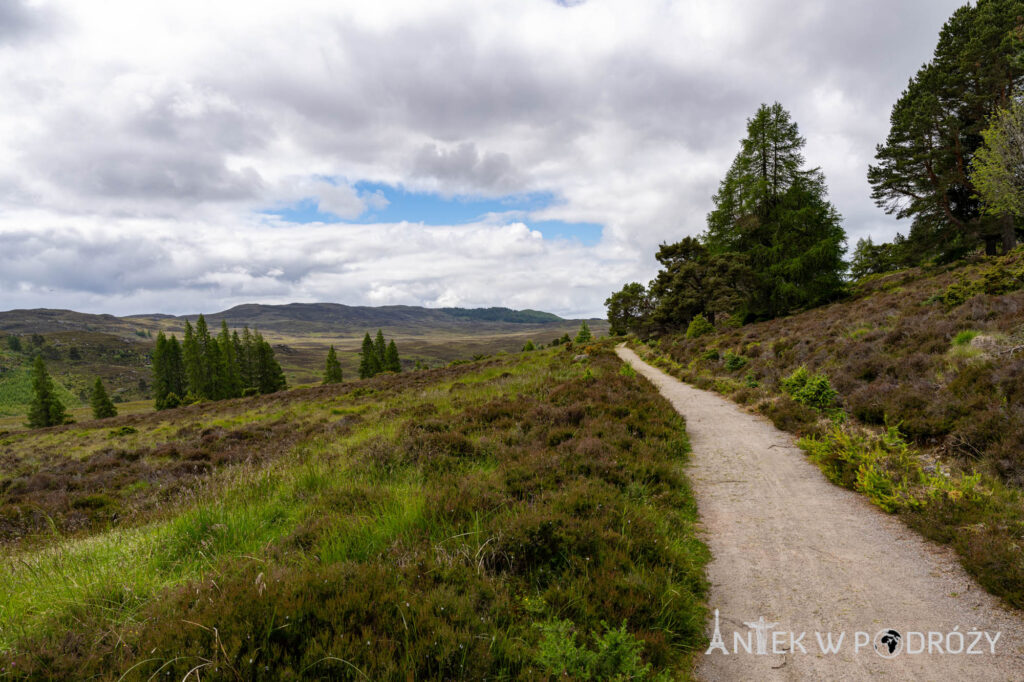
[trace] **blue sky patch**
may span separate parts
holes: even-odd
[[[315,222],[356,224],[395,223],[405,221],[430,225],[457,225],[477,222],[490,214],[523,213],[510,219],[521,221],[532,229],[540,231],[546,239],[575,239],[586,245],[594,245],[600,240],[603,227],[596,223],[573,223],[557,220],[530,220],[529,214],[557,203],[556,196],[548,191],[492,198],[473,196],[458,196],[446,198],[434,193],[409,191],[403,188],[380,183],[359,182],[353,185],[361,196],[375,194],[383,196],[389,204],[382,208],[371,207],[361,216],[353,220],[344,220],[333,214],[320,211],[316,197],[306,198],[288,205],[263,211],[264,214],[278,216],[287,222],[304,224]]]

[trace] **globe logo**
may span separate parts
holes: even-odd
[[[903,646],[903,640],[902,636],[898,631],[891,629],[883,629],[876,634],[873,641],[873,645],[874,649],[878,655],[884,658],[889,659],[896,657],[902,652]]]

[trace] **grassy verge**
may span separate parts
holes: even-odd
[[[572,360],[579,349],[526,353],[453,368],[308,390],[124,419],[134,431],[112,437],[153,471],[185,462],[207,462],[158,512],[150,508],[153,498],[114,486],[121,514],[68,535],[31,529],[0,565],[0,679],[182,679],[191,671],[222,679],[508,679],[568,676],[574,679],[685,679],[703,639],[706,550],[694,536],[695,506],[682,470],[688,449],[681,420],[648,383],[625,371],[608,349],[595,346],[584,363]],[[110,426],[95,431],[77,426],[8,438],[7,478],[40,448],[65,449],[69,462],[104,457]],[[25,505],[50,494],[23,490]],[[193,447],[206,458],[183,458]]]

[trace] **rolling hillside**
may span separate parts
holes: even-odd
[[[291,386],[320,382],[328,346],[335,345],[347,379],[357,376],[358,353],[364,333],[381,329],[398,343],[404,366],[410,369],[418,362],[427,367],[437,367],[453,361],[520,350],[528,339],[541,344],[567,333],[574,336],[581,322],[537,311],[515,311],[505,308],[469,309],[430,309],[407,306],[361,307],[322,303],[278,305],[244,305],[206,316],[214,331],[226,319],[232,328],[258,328],[272,345]],[[118,403],[150,399],[150,356],[156,334],[161,331],[181,337],[186,319],[194,321],[199,315],[177,317],[159,314],[124,317],[86,314],[63,310],[41,309],[0,312],[0,430],[18,428],[27,409],[26,371],[35,354],[42,354],[69,407],[84,405],[92,382],[99,375]],[[601,320],[589,320],[596,335],[608,331],[607,323]],[[11,349],[10,338],[16,336],[20,351]]]
[[[567,676],[577,679],[688,679],[693,656],[703,648],[705,547],[695,538],[696,510],[683,471],[688,449],[682,422],[652,386],[621,365],[606,345],[516,354],[450,367],[0,436],[0,679],[184,679],[199,672],[204,679],[530,679]]]

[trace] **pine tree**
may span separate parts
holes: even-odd
[[[386,367],[386,344],[384,336],[381,329],[378,329],[374,342],[374,349],[377,360],[378,371],[385,371]]]
[[[219,349],[210,334],[204,315],[200,313],[195,329],[195,334],[200,370],[196,385],[192,387],[195,394],[199,399],[215,400],[221,397],[219,393],[223,370],[220,363]]]
[[[537,350],[532,340],[527,340],[522,349],[523,352],[531,352]]]
[[[360,379],[364,379],[372,377],[379,373],[381,369],[380,362],[373,341],[367,331],[363,341],[360,355],[359,372]]]
[[[117,416],[117,410],[107,393],[100,378],[97,377],[93,387],[90,402],[94,419],[102,419]]]
[[[327,356],[323,383],[341,383],[343,380],[343,374],[341,366],[336,354],[335,347],[331,344]]]
[[[152,357],[153,391],[155,407],[158,411],[164,409],[167,397],[171,393],[167,366],[168,344],[166,336],[161,330],[157,336],[156,343]]]
[[[583,321],[575,338],[575,343],[583,343],[588,342],[592,339],[592,335],[588,325],[587,325],[586,321]]]
[[[933,258],[952,261],[983,243],[988,254],[1012,250],[1017,240],[1014,221],[983,214],[971,172],[971,162],[982,143],[982,132],[996,108],[1008,104],[1024,78],[1024,60],[1020,59],[1020,27],[1024,4],[1021,0],[983,0],[973,5],[967,4],[956,10],[941,30],[932,60],[920,68],[891,110],[889,135],[876,149],[876,165],[869,166],[868,177],[876,204],[890,214],[913,220],[908,239],[918,262]]]
[[[65,408],[57,396],[53,383],[46,369],[42,356],[36,356],[33,366],[32,375],[33,398],[30,405],[27,427],[32,428],[40,428],[63,424],[66,420]]]
[[[253,341],[255,353],[255,364],[257,388],[260,394],[267,394],[283,390],[288,386],[283,372],[275,357],[271,344],[267,343],[257,330],[253,335]]]
[[[254,338],[249,328],[245,325],[242,336],[236,341],[236,353],[239,362],[240,374],[243,395],[258,393],[258,384],[256,371]]]
[[[242,383],[238,357],[236,353],[236,347],[228,328],[226,320],[222,320],[221,329],[217,339],[217,344],[220,368],[219,375],[220,380],[219,393],[221,398],[235,398],[242,395]]]
[[[186,320],[184,335],[182,344],[183,360],[186,377],[187,392],[193,400],[202,397],[201,393],[204,380],[203,374],[204,370],[201,352],[194,329],[188,320]]]
[[[625,284],[622,290],[614,293],[604,302],[608,312],[607,316],[610,324],[610,334],[615,335],[624,335],[628,333],[639,333],[643,324],[650,312],[650,298],[647,291],[643,285],[636,282]]]
[[[179,405],[183,396],[187,393],[187,378],[184,364],[182,348],[175,335],[172,334],[167,341],[166,346],[164,366],[166,374],[168,393],[166,407],[175,407]]]
[[[384,371],[399,373],[402,371],[401,363],[395,342],[392,338],[387,347],[385,353],[385,357],[383,365]]]

